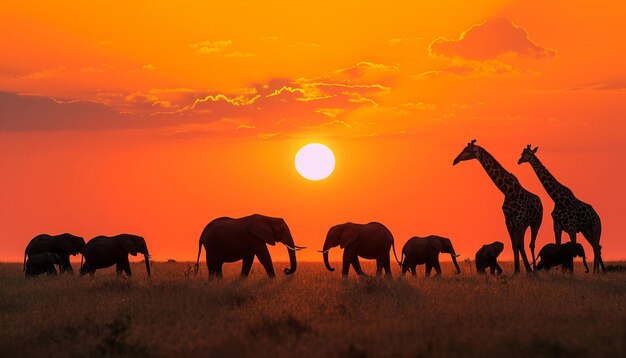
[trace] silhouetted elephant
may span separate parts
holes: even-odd
[[[349,222],[342,224],[336,225],[330,228],[327,234],[322,251],[325,265],[330,272],[334,271],[329,262],[328,253],[330,249],[339,245],[344,251],[342,273],[344,277],[348,275],[350,265],[352,265],[355,271],[359,275],[364,274],[360,266],[358,258],[375,259],[377,266],[377,275],[382,274],[382,270],[385,270],[386,275],[391,275],[390,264],[390,249],[393,248],[394,256],[399,264],[395,251],[394,238],[390,231],[381,223],[373,222],[366,224],[357,224]]]
[[[426,264],[425,272],[426,276],[430,276],[431,270],[434,267],[438,275],[442,274],[439,261],[439,253],[446,253],[450,254],[457,273],[461,273],[455,257],[460,256],[456,254],[450,239],[445,238],[434,235],[431,235],[423,238],[419,237],[413,237],[406,242],[402,250],[402,262],[400,263],[403,275],[409,270],[414,277],[416,274],[416,265]]]
[[[92,239],[86,244],[83,255],[85,262],[81,266],[80,272],[83,275],[88,273],[93,276],[96,270],[106,268],[115,265],[118,276],[123,272],[131,276],[130,265],[128,255],[136,256],[139,252],[144,255],[147,274],[151,274],[149,253],[144,238],[139,236],[128,234],[121,234],[111,237],[103,236],[99,236]]]
[[[61,265],[61,259],[59,255],[54,253],[44,252],[46,253],[41,253],[29,255],[28,259],[25,264],[25,273],[26,277],[32,277],[40,275],[46,273],[50,275],[56,275],[57,273],[54,265]]]
[[[490,268],[490,272],[492,275],[496,272],[499,276],[503,271],[497,262],[497,258],[504,248],[504,244],[498,241],[492,242],[494,243],[483,245],[477,252],[475,258],[475,263],[478,274],[485,274],[486,268]]]
[[[548,270],[554,266],[561,265],[563,270],[573,272],[573,259],[577,256],[582,258],[586,273],[588,273],[589,269],[586,262],[586,258],[583,246],[579,243],[568,242],[563,244],[547,244],[541,249],[538,255],[539,262],[537,264],[537,270],[547,269]]]
[[[241,276],[248,276],[256,256],[270,277],[275,276],[272,260],[267,245],[275,245],[278,241],[287,247],[290,260],[290,268],[284,268],[285,275],[295,274],[297,266],[295,251],[306,248],[295,245],[287,224],[283,219],[254,214],[249,216],[238,218],[221,217],[210,222],[204,229],[200,237],[198,251],[197,261],[195,265],[196,274],[199,268],[199,260],[203,244],[206,251],[206,260],[209,276],[221,278],[223,264],[242,260]]]
[[[26,269],[26,264],[27,256],[47,252],[56,254],[60,257],[61,263],[58,270],[62,273],[66,271],[73,273],[72,267],[69,261],[69,255],[76,255],[83,252],[85,242],[82,237],[75,236],[68,233],[65,233],[60,235],[54,235],[42,234],[35,237],[30,241],[25,250],[24,255],[24,272]]]

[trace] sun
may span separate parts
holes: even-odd
[[[295,157],[295,166],[298,173],[308,180],[317,181],[327,178],[333,171],[335,166],[335,158],[333,153],[330,148],[322,144],[316,143],[312,143],[304,146],[298,151]]]

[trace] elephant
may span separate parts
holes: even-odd
[[[148,275],[151,275],[150,260],[149,252],[144,238],[140,236],[128,234],[121,234],[112,237],[100,236],[92,238],[86,245],[83,254],[85,262],[81,266],[80,272],[82,276],[88,273],[93,276],[96,270],[106,268],[116,265],[116,272],[119,276],[123,272],[127,275],[132,275],[128,258],[128,255],[136,256],[139,252],[144,255],[146,270]]]
[[[402,276],[409,270],[414,277],[416,274],[415,270],[417,265],[426,264],[425,275],[429,277],[433,266],[439,276],[441,273],[439,260],[439,253],[447,253],[451,255],[452,261],[458,274],[460,270],[456,259],[459,255],[455,251],[450,239],[434,235],[425,237],[413,237],[406,242],[402,250],[402,260],[400,264],[402,268]]]
[[[199,260],[203,245],[206,252],[206,262],[208,270],[209,278],[222,278],[222,264],[242,260],[241,277],[248,277],[255,257],[257,258],[270,278],[276,277],[270,253],[267,245],[273,246],[278,242],[283,244],[287,247],[290,261],[290,268],[284,268],[284,274],[289,275],[296,273],[297,263],[295,252],[306,247],[296,246],[288,226],[284,219],[256,214],[238,218],[222,217],[215,219],[208,223],[202,232],[199,240],[197,261],[195,265],[195,273],[197,274],[199,267]]]
[[[61,263],[59,266],[60,273],[68,272],[73,273],[72,267],[69,261],[69,255],[76,255],[83,252],[85,245],[84,238],[67,233],[59,235],[54,235],[42,234],[34,237],[27,246],[24,253],[24,265],[23,270],[26,271],[26,264],[27,256],[30,257],[31,255],[48,252],[56,254],[60,257]]]
[[[587,265],[585,252],[583,247],[580,243],[569,242],[562,244],[547,244],[541,249],[538,255],[539,262],[537,264],[537,271],[544,269],[548,270],[553,267],[561,264],[563,271],[573,272],[573,259],[577,256],[582,258],[586,273],[588,273],[589,269]]]
[[[489,268],[492,275],[496,272],[498,276],[503,272],[500,266],[497,262],[497,258],[504,248],[504,244],[498,241],[492,242],[494,243],[483,245],[477,252],[475,258],[475,263],[478,274],[485,274],[486,268]]]
[[[24,269],[26,277],[32,277],[40,275],[46,273],[49,275],[57,275],[57,272],[55,268],[55,264],[61,266],[62,262],[61,258],[58,254],[47,252],[42,253],[30,254],[25,264],[25,269]]]
[[[361,268],[358,258],[375,259],[377,266],[377,275],[381,275],[383,268],[387,276],[391,276],[390,263],[390,248],[393,248],[394,256],[399,264],[395,250],[393,234],[383,224],[376,222],[372,222],[365,224],[360,224],[348,222],[331,227],[328,232],[323,246],[323,250],[317,251],[323,254],[324,263],[327,269],[332,272],[334,268],[330,266],[329,259],[329,252],[331,248],[338,246],[344,250],[343,255],[342,277],[348,277],[350,264],[358,275],[363,275],[364,273]]]

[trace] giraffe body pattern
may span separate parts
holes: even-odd
[[[531,240],[530,245],[533,261],[535,261],[534,248],[537,235],[542,222],[543,214],[543,207],[539,197],[523,188],[516,177],[505,169],[494,157],[483,148],[477,145],[472,140],[454,161],[454,165],[461,161],[475,159],[479,161],[490,178],[505,197],[502,207],[505,218],[505,222],[512,244],[514,259],[515,270],[517,274],[520,270],[519,258],[520,254],[527,272],[532,271],[524,248],[524,239],[526,230],[530,227],[531,231]]]
[[[556,180],[535,154],[538,148],[532,149],[529,144],[523,151],[518,164],[528,162],[531,166],[548,194],[554,202],[555,206],[552,215],[554,226],[555,242],[560,245],[563,231],[569,235],[571,242],[576,242],[576,237],[579,232],[585,237],[592,247],[594,252],[594,262],[593,271],[597,272],[600,267],[604,271],[604,264],[601,258],[601,248],[600,244],[601,230],[601,221],[599,216],[592,206],[578,199],[570,189]]]

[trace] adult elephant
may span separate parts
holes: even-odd
[[[484,245],[478,250],[475,256],[475,263],[478,274],[485,274],[486,268],[489,268],[492,275],[496,272],[499,276],[502,272],[502,269],[497,262],[497,258],[504,248],[504,244],[498,241],[492,242],[494,243]]]
[[[580,243],[568,242],[563,244],[547,244],[541,249],[538,255],[539,262],[537,264],[537,270],[547,269],[548,270],[555,266],[561,265],[563,270],[573,272],[573,259],[578,256],[582,258],[586,273],[588,273],[589,269],[586,262],[586,258],[583,246]]]
[[[25,264],[25,273],[26,277],[32,277],[40,275],[46,273],[49,275],[56,275],[57,273],[55,265],[61,265],[61,259],[59,255],[54,253],[47,252],[41,253],[29,255],[28,259]]]
[[[34,237],[27,246],[24,253],[24,263],[23,270],[26,271],[26,266],[27,256],[30,257],[31,255],[49,252],[58,255],[60,259],[59,271],[62,273],[67,271],[68,272],[73,273],[72,267],[69,261],[69,256],[72,255],[74,256],[80,253],[82,253],[85,246],[84,238],[67,233],[59,235],[54,235],[42,234]]]
[[[322,250],[318,252],[323,253],[324,264],[331,273],[335,269],[329,265],[329,252],[331,248],[338,246],[344,250],[343,259],[342,276],[348,276],[350,264],[358,275],[364,274],[359,263],[359,257],[376,260],[377,268],[377,275],[381,275],[384,268],[386,275],[391,275],[390,264],[390,249],[393,248],[394,256],[399,264],[395,251],[394,240],[392,233],[382,224],[377,222],[371,222],[367,224],[359,224],[348,222],[331,227],[328,232]]]
[[[204,229],[199,240],[197,261],[195,265],[195,272],[198,273],[200,254],[204,245],[206,253],[206,260],[209,276],[221,278],[223,264],[242,260],[241,276],[245,277],[249,275],[255,256],[266,271],[269,277],[276,277],[270,253],[267,245],[273,246],[278,242],[283,244],[287,247],[290,261],[290,268],[285,268],[283,272],[287,275],[295,273],[297,268],[296,251],[304,248],[295,245],[289,229],[284,219],[254,214],[240,218],[221,217],[210,222]]]
[[[426,264],[425,272],[426,276],[430,276],[431,270],[434,267],[438,275],[442,274],[439,261],[439,253],[448,253],[451,257],[457,273],[460,273],[460,269],[455,258],[459,256],[455,251],[450,239],[434,235],[425,237],[413,237],[406,242],[402,250],[402,258],[401,266],[403,275],[409,270],[414,277],[416,274],[416,265]]]
[[[144,238],[136,235],[126,234],[121,234],[111,237],[103,236],[99,236],[92,239],[86,244],[83,255],[85,261],[81,266],[80,273],[83,275],[88,273],[93,276],[96,270],[110,267],[116,264],[116,271],[119,276],[123,272],[131,276],[130,265],[128,255],[136,256],[139,253],[144,255],[147,274],[151,275],[150,260],[148,249]]]

